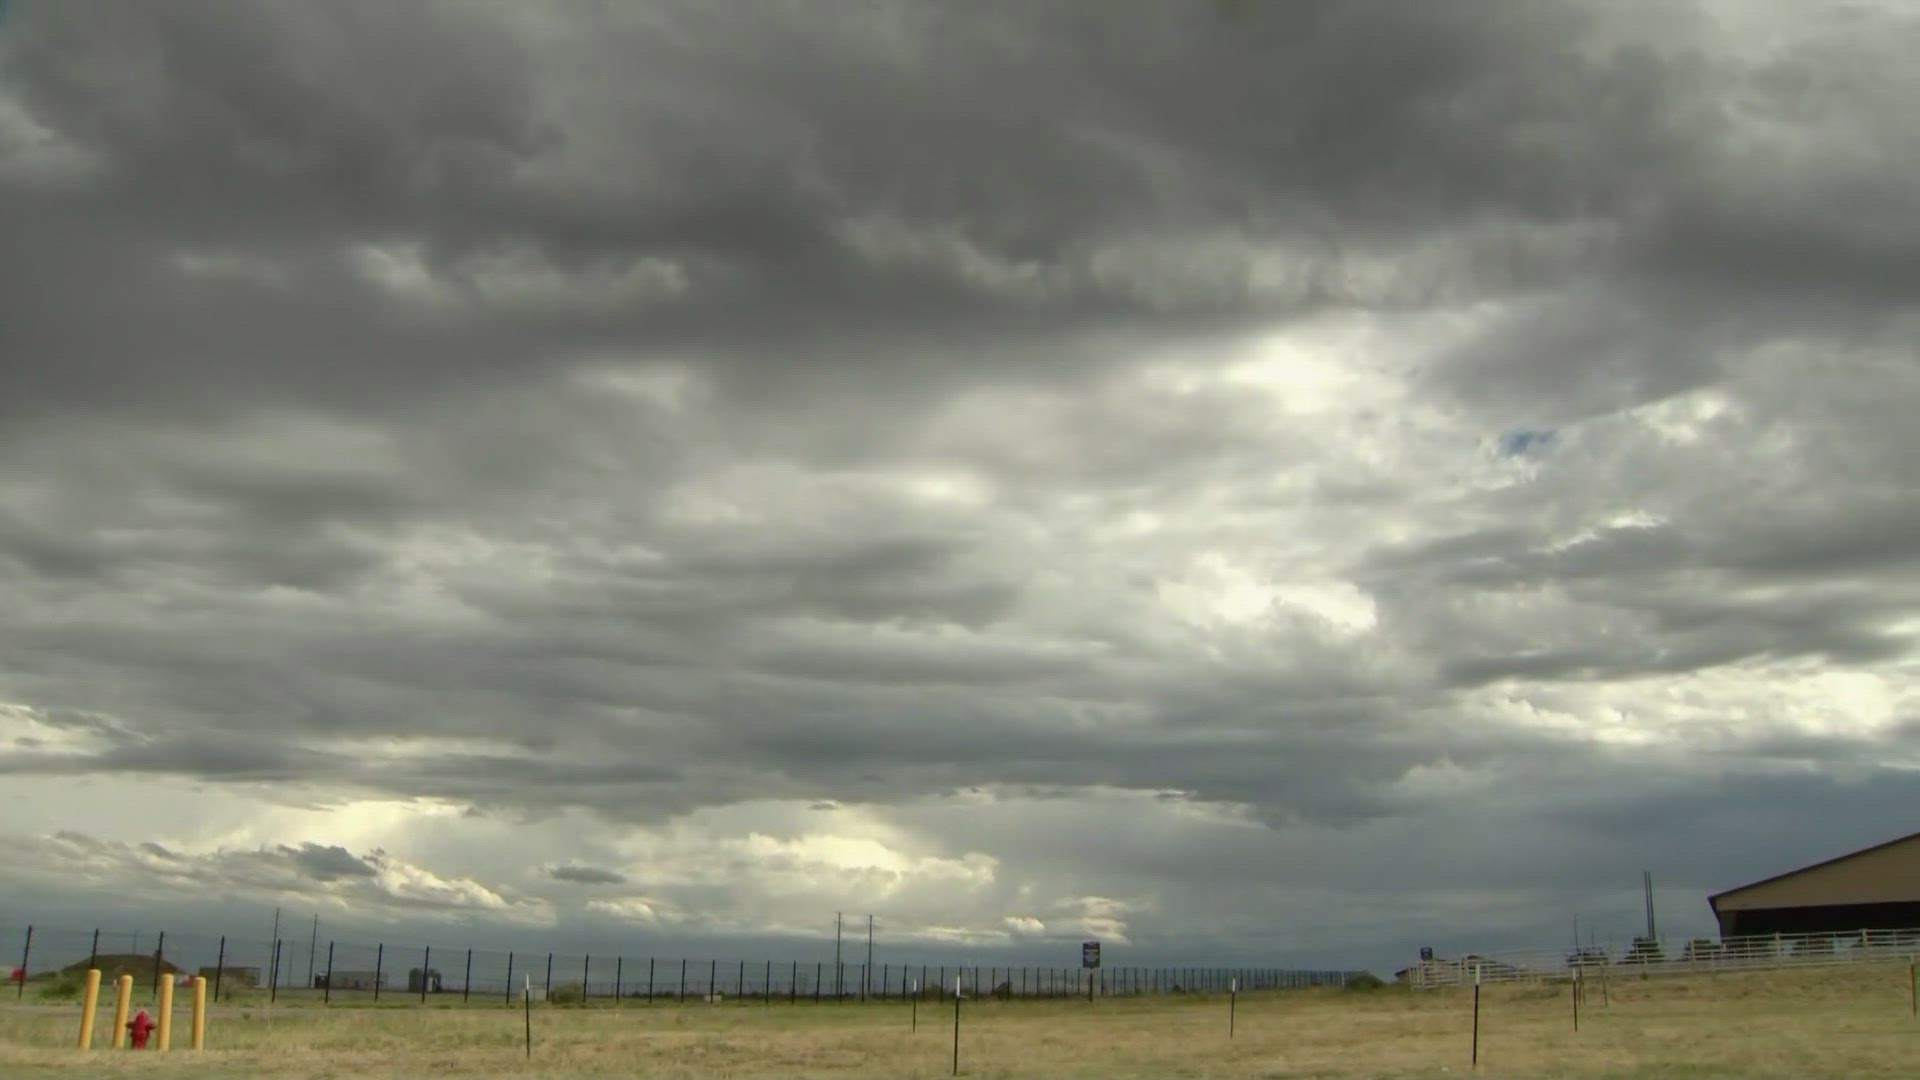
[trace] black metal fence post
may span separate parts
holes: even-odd
[[[589,1001],[590,972],[590,954],[586,954],[583,958],[583,978],[581,992],[581,1002],[584,1006]]]
[[[225,936],[220,937],[216,963],[216,972],[213,989],[213,999],[216,1004],[221,1000],[221,988],[224,963]]]
[[[281,942],[277,940],[273,944],[270,984],[270,1004],[274,1003],[277,999],[278,974],[281,951]]]
[[[797,960],[791,962],[789,993],[789,1004],[797,1003],[798,993],[798,965]]]
[[[471,984],[472,956],[473,951],[470,947],[467,951],[462,987],[462,1001],[463,1005],[467,1003],[469,999]]]
[[[655,996],[655,958],[649,956],[648,969],[648,979],[647,1000],[648,1004],[652,1004]]]
[[[705,998],[710,1001],[717,995],[717,989],[716,985],[717,977],[717,959],[710,959],[710,975]]]
[[[164,961],[164,951],[165,931],[159,933],[154,959],[152,984],[150,992],[155,1003],[158,1001],[158,988],[161,975],[161,965]]]
[[[550,952],[547,958],[546,972],[544,986],[544,993],[547,1001],[551,1001],[552,981],[552,973],[554,954]]]
[[[419,996],[422,1004],[426,1003],[430,974],[430,967],[431,947],[426,945],[423,949],[423,958],[421,967]]]
[[[686,977],[688,960],[683,957],[680,967],[680,972],[678,990],[676,997],[676,1002],[684,1003],[686,986]]]
[[[623,957],[616,956],[616,973],[613,993],[615,1007],[619,1006],[622,992]]]
[[[375,976],[373,982],[373,1001],[377,1004],[380,994],[383,977],[383,971],[384,947],[383,943],[377,943]]]
[[[505,1003],[509,1005],[511,1004],[512,993],[511,986],[514,961],[514,953],[510,950],[508,956],[505,982],[506,986],[505,991]]]
[[[30,923],[26,928],[21,962],[20,966],[22,977],[17,985],[16,1000],[23,999],[29,968],[33,931],[33,927]]]
[[[98,947],[100,932],[96,927],[92,934],[92,941],[88,963],[88,969],[98,968]]]
[[[1478,1035],[1480,1007],[1480,968],[1476,966],[1474,972],[1471,1060],[1473,1067],[1477,1068]]]
[[[330,1004],[330,997],[333,968],[335,942],[330,939],[327,957],[327,963],[323,993],[323,1004]]]

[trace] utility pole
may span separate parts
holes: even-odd
[[[315,957],[317,950],[317,939],[318,917],[316,912],[313,917],[312,934],[310,941],[309,966],[307,984],[309,988],[313,985],[315,962]]]
[[[868,914],[868,925],[866,963],[863,974],[862,1000],[866,1000],[870,987],[870,975],[873,953],[874,915]]]
[[[279,943],[278,928],[280,923],[281,909],[276,905],[274,915],[272,939],[274,946],[270,971],[270,990],[277,991],[279,980]]]
[[[836,912],[835,984],[835,994],[836,1002],[842,998],[842,913]]]

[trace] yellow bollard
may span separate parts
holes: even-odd
[[[157,1013],[156,1050],[165,1051],[170,1050],[170,1031],[173,1011],[174,981],[170,974],[162,973]]]
[[[89,969],[86,974],[78,1048],[84,1050],[90,1049],[92,1043],[99,997],[100,973],[98,969]]]
[[[193,982],[191,1049],[197,1051],[205,1050],[205,1029],[207,994],[207,979],[203,976],[196,976]]]
[[[133,980],[131,974],[121,974],[116,981],[116,997],[114,1027],[111,1040],[111,1047],[117,1050],[124,1046],[127,1035],[127,1026],[132,993]]]

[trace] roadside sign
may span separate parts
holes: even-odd
[[[1082,966],[1086,969],[1096,969],[1100,967],[1100,943],[1096,941],[1089,941],[1082,944]]]

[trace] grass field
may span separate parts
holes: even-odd
[[[498,1077],[932,1078],[950,1074],[952,1047],[952,1003],[919,1006],[919,1032],[910,1032],[908,1006],[891,1004],[765,1006],[748,1003],[535,1008],[532,1060],[524,1057],[522,1015],[518,1008],[316,1007],[221,1007],[209,1020],[209,1052],[166,1054],[76,1050],[78,1006],[0,1005],[0,1077],[156,1075],[283,1080]],[[1667,979],[1612,979],[1606,1007],[1592,985],[1574,1033],[1567,985],[1483,989],[1479,1074],[1498,1077],[1908,1077],[1920,1072],[1920,1021],[1909,1013],[1907,966],[1900,964]],[[1390,988],[1372,991],[1290,991],[1241,996],[1231,1042],[1225,996],[1065,1002],[968,1002],[962,1007],[961,1072],[968,1077],[1122,1078],[1201,1077],[1439,1077],[1469,1073],[1471,990],[1416,993]],[[180,1009],[174,1045],[185,1045],[187,1011]],[[103,1010],[96,1039],[104,1046],[112,1014]]]

